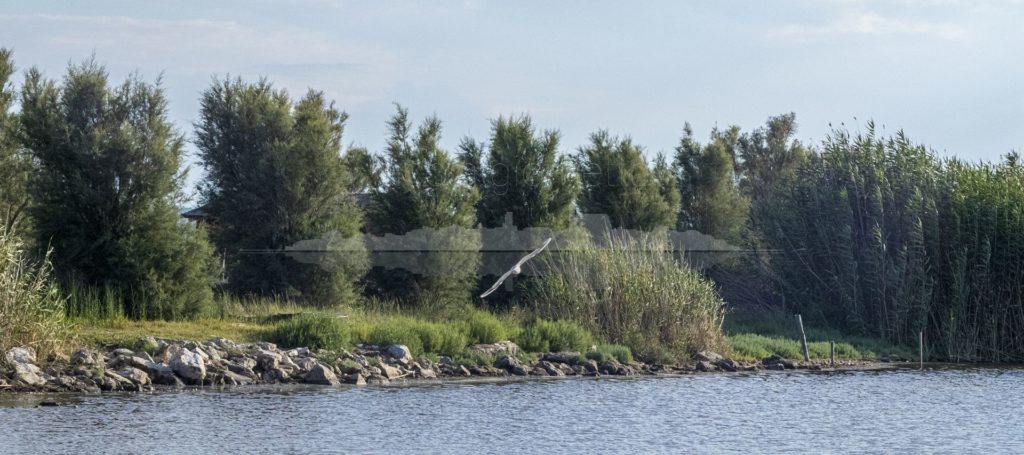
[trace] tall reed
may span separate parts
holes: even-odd
[[[721,328],[725,305],[709,281],[676,259],[663,233],[650,233],[631,237],[615,237],[607,235],[597,243],[587,240],[570,241],[539,257],[536,266],[541,275],[531,289],[530,304],[538,316],[549,319],[566,319],[578,322],[605,341],[627,345],[639,356],[648,359],[679,359],[695,351],[723,348]]]
[[[5,352],[12,347],[23,346],[34,348],[42,358],[50,352],[65,347],[71,336],[71,325],[66,319],[64,313],[64,300],[57,285],[51,280],[49,263],[46,259],[40,263],[32,261],[22,242],[13,233],[0,231],[0,351]]]

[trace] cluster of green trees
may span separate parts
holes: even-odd
[[[1024,172],[1015,153],[999,164],[976,164],[940,159],[902,134],[878,135],[872,126],[857,136],[837,129],[817,148],[795,141],[795,115],[779,115],[755,130],[715,129],[703,143],[687,124],[672,158],[659,155],[649,163],[640,144],[599,130],[583,145],[564,156],[558,131],[538,129],[529,117],[499,117],[484,143],[466,137],[453,153],[440,147],[441,121],[429,116],[416,127],[400,105],[388,123],[389,141],[381,154],[342,146],[346,115],[316,90],[296,99],[265,80],[217,79],[202,95],[194,142],[206,176],[199,188],[200,201],[214,222],[202,227],[180,221],[177,212],[183,203],[182,156],[186,138],[170,124],[162,86],[132,77],[114,86],[102,66],[91,61],[70,67],[61,82],[47,79],[33,68],[17,93],[10,81],[15,71],[10,51],[0,49],[0,215],[4,232],[17,232],[41,253],[52,250],[53,271],[63,284],[112,291],[128,315],[149,318],[177,318],[196,314],[211,300],[225,263],[227,293],[283,296],[317,305],[348,304],[367,288],[410,304],[423,301],[470,301],[477,279],[480,238],[467,228],[501,226],[509,212],[518,227],[577,227],[580,213],[605,213],[613,226],[646,231],[695,229],[753,251],[707,272],[733,305],[756,303],[801,313],[813,323],[902,344],[926,331],[932,353],[944,358],[1024,360]],[[362,229],[378,235],[455,227],[434,241],[446,253],[424,256],[422,267],[448,272],[422,276],[399,270],[368,270],[368,254],[356,236]],[[329,247],[313,261],[298,261],[281,250],[307,239],[321,239]],[[369,206],[358,207],[355,193],[369,193]]]

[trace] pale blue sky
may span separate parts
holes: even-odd
[[[670,151],[678,141],[684,121],[690,121],[702,138],[715,124],[755,128],[771,115],[795,110],[802,140],[817,142],[829,131],[829,123],[855,125],[871,118],[891,132],[899,129],[944,154],[988,161],[1024,144],[1024,3],[1017,1],[900,0],[884,2],[853,0],[817,1],[682,2],[522,1],[353,2],[320,0],[178,1],[163,2],[111,1],[67,2],[34,0],[5,2],[0,12],[0,46],[14,47],[18,67],[37,66],[53,77],[59,77],[69,61],[81,61],[94,52],[118,80],[134,69],[151,79],[162,73],[176,124],[190,137],[200,94],[214,75],[266,76],[297,96],[312,88],[321,89],[351,115],[344,141],[379,151],[385,142],[385,123],[395,101],[406,105],[415,119],[435,112],[445,124],[444,145],[452,150],[463,135],[485,140],[491,119],[501,114],[530,113],[540,127],[562,130],[564,152],[573,151],[596,128],[631,136],[651,152]]]

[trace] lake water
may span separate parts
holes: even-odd
[[[803,453],[859,452],[1024,453],[1024,369],[982,368],[829,373],[763,373],[748,375],[701,375],[671,378],[547,380],[477,384],[444,384],[375,388],[321,388],[293,387],[250,389],[169,391],[141,394],[77,396],[61,407],[31,407],[40,396],[0,396],[0,453],[511,453],[716,453],[720,452]]]

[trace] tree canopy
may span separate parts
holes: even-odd
[[[52,260],[56,273],[69,283],[113,289],[122,297],[127,313],[136,317],[171,318],[197,314],[212,298],[211,288],[215,261],[203,231],[179,223],[175,203],[180,195],[180,163],[184,140],[167,118],[167,103],[160,85],[146,83],[134,75],[115,88],[108,85],[108,75],[104,67],[91,61],[70,67],[61,84],[44,78],[38,70],[29,70],[21,95],[20,139],[38,166],[31,183],[33,198],[32,212],[38,244],[53,248]]]
[[[265,79],[254,83],[226,79],[215,83],[202,95],[200,119],[196,126],[200,159],[209,176],[199,190],[215,223],[212,233],[217,246],[228,258],[229,285],[235,292],[300,297],[318,304],[349,303],[355,296],[355,283],[366,268],[366,252],[356,237],[362,223],[362,215],[349,191],[350,182],[341,153],[341,140],[347,115],[334,107],[321,92],[311,91],[295,104],[284,90],[275,90]],[[314,256],[285,254],[283,250],[299,242],[320,240],[323,250]]]

